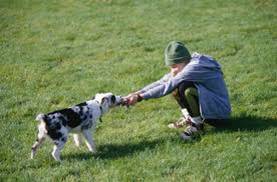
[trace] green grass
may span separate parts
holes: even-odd
[[[0,0],[0,147],[0,181],[59,181],[63,180],[68,181],[276,181],[277,177],[277,53],[277,3],[273,0],[206,0],[200,1],[184,0],[136,1],[126,0],[54,1]],[[48,112],[70,106],[86,100],[98,92],[112,92],[116,94],[124,95],[158,79],[169,70],[163,64],[163,50],[170,40],[179,40],[187,43],[190,50],[211,55],[222,64],[230,95],[233,111],[229,126],[224,128],[215,128],[207,126],[205,135],[189,143],[185,143],[180,140],[178,131],[169,130],[166,126],[171,121],[179,117],[180,113],[177,105],[170,96],[142,102],[128,110],[124,108],[115,108],[103,118],[104,122],[98,125],[95,136],[99,152],[91,156],[84,145],[78,150],[70,139],[62,152],[62,163],[55,163],[51,157],[52,144],[48,141],[39,151],[34,161],[29,159],[31,146],[36,138],[36,126],[35,115],[41,112]]]

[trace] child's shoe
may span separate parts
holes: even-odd
[[[203,123],[197,123],[197,124],[193,122],[189,119],[188,119],[186,123],[188,125],[186,129],[181,133],[181,138],[186,141],[189,140],[191,140],[193,136],[197,135],[198,134],[203,131],[204,125],[203,127]]]
[[[168,127],[172,129],[177,129],[182,127],[186,125],[186,119],[184,117],[180,117],[182,118],[179,118],[176,122],[168,124]]]

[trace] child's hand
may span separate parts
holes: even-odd
[[[130,94],[128,96],[124,97],[123,98],[125,99],[128,106],[131,105],[135,105],[135,104],[143,99],[140,95],[139,93],[134,93]]]
[[[129,102],[127,97],[126,96],[122,98],[122,103],[120,103],[124,106],[128,106],[127,107],[129,106],[128,102]]]
[[[132,93],[127,96],[123,97],[124,103],[126,106],[135,105],[137,101],[138,97],[138,94],[134,93]]]
[[[128,105],[135,105],[136,104],[138,99],[138,95],[137,94],[135,95],[131,95],[133,96],[129,97],[128,101]]]
[[[126,96],[124,97],[123,98],[123,105],[126,106],[134,105],[134,101],[133,96]]]

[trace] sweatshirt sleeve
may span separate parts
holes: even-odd
[[[153,82],[156,83],[152,85],[152,84],[148,86],[141,90],[144,92],[140,92],[142,97],[145,99],[156,98],[158,98],[166,95],[173,91],[184,79],[183,79],[182,75],[177,75],[174,77],[167,76],[168,79],[162,79],[158,81],[160,82]],[[145,89],[146,88],[148,89]]]
[[[145,91],[146,92],[141,93],[141,95],[144,99],[157,98],[164,96],[170,93],[175,89],[176,89],[181,82],[185,81],[189,81],[197,83],[203,82],[205,79],[209,79],[214,75],[211,75],[211,71],[209,69],[198,67],[192,64],[191,65],[187,65],[182,71],[175,76],[171,76],[167,78],[169,79],[162,81],[164,82],[160,82],[154,86]]]
[[[170,75],[171,74],[167,74],[165,75],[161,78],[161,79],[150,84],[146,86],[140,90],[139,89],[139,93],[141,93],[141,94],[146,92],[156,87],[159,87],[157,86],[164,84],[162,83],[169,79]]]

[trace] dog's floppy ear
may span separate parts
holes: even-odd
[[[115,103],[116,99],[116,98],[113,94],[111,97],[111,102],[114,103]]]

